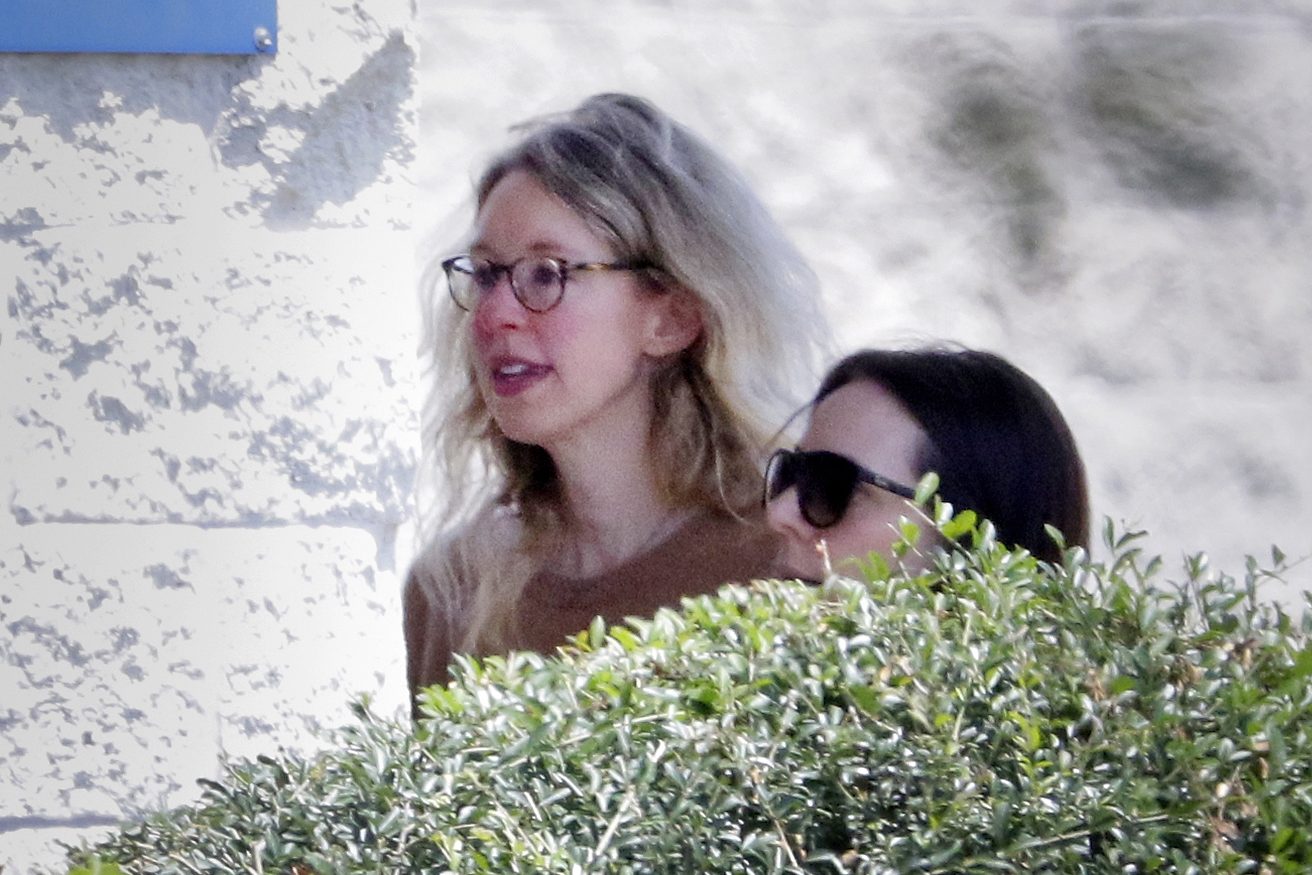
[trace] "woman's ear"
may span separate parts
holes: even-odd
[[[650,299],[652,307],[646,333],[644,352],[652,357],[664,357],[681,352],[693,344],[702,335],[703,321],[700,303],[694,294],[683,288],[677,287]]]

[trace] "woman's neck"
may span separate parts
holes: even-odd
[[[662,542],[690,517],[691,508],[673,506],[662,494],[646,439],[609,441],[605,446],[591,446],[571,452],[552,453],[562,488],[564,526],[561,549],[549,559],[546,568],[570,577],[587,577],[602,573]]]

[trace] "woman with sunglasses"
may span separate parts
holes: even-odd
[[[1059,549],[1043,528],[1049,523],[1062,532],[1068,544],[1088,546],[1088,503],[1084,468],[1071,431],[1049,394],[1026,374],[997,355],[968,349],[933,348],[901,351],[866,350],[846,357],[828,373],[810,407],[809,425],[797,450],[778,450],[766,467],[765,494],[769,524],[785,539],[784,564],[798,577],[819,580],[832,571],[853,573],[857,561],[876,551],[886,556],[899,537],[898,519],[920,516],[912,501],[919,478],[931,470],[939,476],[939,495],[957,511],[969,509],[992,522],[1002,543],[1025,548],[1043,560],[1058,561]],[[903,560],[914,571],[927,561],[922,545]]]
[[[814,276],[739,174],[697,137],[644,99],[612,94],[593,97],[573,111],[532,123],[517,142],[493,161],[476,184],[476,215],[466,251],[441,261],[447,306],[433,305],[426,346],[433,358],[433,390],[425,409],[426,473],[439,473],[427,546],[413,566],[403,596],[410,691],[447,680],[451,654],[553,649],[599,614],[611,621],[644,614],[723,584],[771,574],[777,543],[759,512],[759,475],[774,427],[800,393],[825,343]]]

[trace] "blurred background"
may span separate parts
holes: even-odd
[[[1312,164],[1312,14],[1304,4],[1271,2],[900,2],[889,0],[599,2],[556,0],[486,4],[450,0],[421,6],[419,202],[421,257],[449,254],[470,220],[470,183],[516,121],[573,106],[591,92],[616,90],[643,94],[708,139],[745,171],[820,274],[839,350],[949,339],[999,352],[1038,378],[1056,398],[1076,433],[1090,473],[1094,515],[1150,533],[1145,547],[1178,568],[1182,556],[1206,550],[1215,566],[1241,575],[1246,553],[1268,561],[1273,543],[1294,557],[1312,554],[1312,467],[1305,450],[1312,421],[1312,253],[1308,201]],[[1312,576],[1307,563],[1264,592],[1293,602]]]

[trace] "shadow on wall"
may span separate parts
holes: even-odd
[[[400,32],[394,32],[355,72],[311,108],[294,108],[283,102],[275,107],[257,106],[252,84],[272,59],[258,56],[241,57],[136,55],[0,56],[0,81],[9,78],[7,68],[23,63],[21,76],[59,84],[16,97],[21,115],[46,119],[52,131],[70,145],[88,152],[114,152],[114,146],[97,138],[96,128],[113,125],[119,116],[154,112],[164,119],[197,126],[216,147],[218,160],[230,169],[261,165],[272,184],[231,208],[239,211],[258,210],[269,227],[284,230],[307,227],[323,203],[346,204],[377,180],[387,157],[404,166],[412,161],[412,146],[403,120],[404,106],[414,93],[415,52]],[[34,208],[23,207],[8,215],[0,214],[0,240],[16,240],[48,227],[47,218]],[[279,129],[280,139],[299,143],[285,158],[263,147],[269,132]],[[0,161],[14,148],[27,148],[22,144],[0,146]]]
[[[231,165],[255,159],[265,163],[270,175],[280,180],[271,195],[254,199],[269,226],[278,230],[305,226],[324,203],[346,204],[377,179],[388,156],[404,167],[413,159],[411,144],[400,121],[404,106],[414,91],[415,50],[396,32],[312,112],[282,110],[260,116],[254,128],[233,128],[220,149],[224,162]],[[301,145],[283,162],[276,164],[250,145],[263,139],[263,127],[281,124],[302,134]]]

